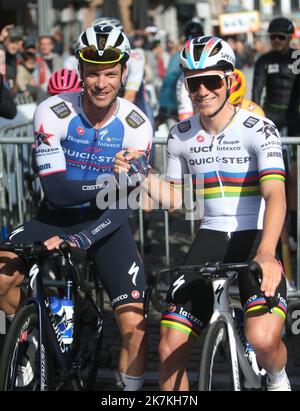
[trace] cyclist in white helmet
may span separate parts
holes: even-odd
[[[230,92],[234,79],[235,56],[228,43],[216,37],[204,36],[187,41],[181,53],[180,61],[189,95],[198,112],[187,120],[180,122],[170,130],[167,147],[168,159],[165,180],[160,180],[151,173],[142,184],[143,189],[164,207],[179,208],[183,200],[184,177],[192,175],[196,195],[200,193],[201,226],[183,264],[191,265],[209,262],[240,262],[254,259],[262,268],[263,274],[262,283],[258,286],[247,271],[239,276],[240,299],[244,312],[244,324],[246,337],[256,353],[259,364],[268,372],[267,389],[271,391],[291,391],[289,380],[285,371],[287,352],[281,336],[286,314],[286,283],[281,263],[278,244],[285,217],[286,207],[284,181],[284,168],[280,138],[275,125],[266,118],[233,105],[229,101]],[[212,313],[213,295],[212,287],[194,274],[181,272],[170,287],[167,297],[168,308],[162,314],[160,348],[160,385],[162,390],[185,390],[189,388],[186,365],[197,337],[208,322]],[[115,171],[127,170],[131,159],[138,156],[133,150],[124,158],[124,151],[116,155]],[[273,297],[274,307],[270,314],[267,305],[267,297]]]
[[[144,78],[145,64],[145,57],[143,49],[139,47],[140,48],[131,48],[131,58],[128,63],[128,66],[126,80],[124,84],[124,93],[123,97],[128,100],[135,104],[146,114],[147,114],[150,119],[151,117],[147,111],[147,106],[145,102],[146,97],[143,82]],[[99,24],[103,25],[108,24],[123,30],[122,23],[118,19],[111,17],[101,17],[94,21],[91,25]]]
[[[11,233],[9,239],[13,244],[41,242],[50,250],[57,248],[64,241],[70,242],[73,247],[86,249],[88,258],[94,262],[95,270],[109,296],[120,331],[122,342],[119,363],[119,369],[124,390],[141,390],[143,383],[143,376],[146,359],[145,321],[143,315],[143,301],[147,285],[142,261],[140,257],[128,223],[131,210],[125,201],[121,206],[119,198],[109,207],[102,193],[103,189],[115,190],[113,170],[113,161],[117,152],[128,147],[135,147],[144,159],[146,170],[153,132],[150,122],[138,107],[117,95],[126,75],[126,64],[130,57],[130,44],[124,33],[117,28],[109,25],[89,26],[79,37],[76,50],[84,90],[59,94],[48,98],[39,105],[34,116],[34,130],[36,150],[36,160],[45,197],[36,217]],[[23,280],[23,268],[17,264],[15,256],[10,253],[0,260],[0,309],[13,316],[20,304],[20,284]]]

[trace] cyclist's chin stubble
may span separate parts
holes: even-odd
[[[99,108],[104,108],[108,107],[115,98],[115,94],[117,94],[110,91],[100,99],[96,97],[102,92],[98,91],[99,92],[95,91],[95,92],[91,89],[90,89],[87,94],[88,94],[88,99],[90,103],[91,104]]]

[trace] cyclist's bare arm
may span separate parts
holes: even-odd
[[[265,292],[266,296],[274,296],[276,288],[280,282],[282,268],[275,258],[276,245],[278,243],[284,222],[286,210],[286,206],[284,182],[275,180],[269,180],[261,183],[260,187],[261,193],[265,201],[266,206],[265,207],[262,238],[255,259],[261,266],[263,270],[263,280],[260,288]]]
[[[149,173],[148,177],[143,181],[142,186],[143,189],[152,200],[159,203],[163,208],[172,211],[181,207],[182,201],[182,188],[177,188],[171,183],[167,181],[162,179],[151,173]],[[130,165],[129,167],[128,161],[132,159],[137,158],[140,154],[139,152],[129,149],[128,150],[128,154],[124,157],[124,151],[120,151],[116,156],[115,161],[114,171],[118,173],[125,171],[125,172],[129,171]]]

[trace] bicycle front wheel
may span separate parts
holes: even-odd
[[[40,351],[40,342],[38,328],[38,318],[36,306],[33,304],[24,307],[18,312],[11,325],[7,334],[4,345],[2,354],[0,372],[0,391],[37,391],[48,390],[50,386],[51,375],[49,354],[46,349]],[[44,357],[40,362],[40,352],[43,351]],[[41,363],[43,370],[43,375],[41,379]]]
[[[208,329],[203,348],[199,372],[198,385],[198,389],[201,391],[234,391],[234,373],[232,367],[232,361],[228,335],[227,326],[223,320],[218,320]],[[236,381],[236,386],[239,386],[239,381]]]

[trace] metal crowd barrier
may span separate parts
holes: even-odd
[[[294,277],[296,285],[296,290],[288,290],[288,297],[300,297],[300,246],[299,248],[300,240],[300,177],[297,180],[297,208],[298,212],[297,227],[297,236],[296,269],[296,273],[294,273]],[[165,262],[168,267],[170,263],[169,221],[169,214],[165,210],[164,214],[165,226]],[[289,148],[296,145],[297,147],[297,159],[300,159],[300,137],[290,137],[286,136],[281,138],[283,146],[287,146]],[[155,145],[162,145],[166,148],[167,138],[164,136],[158,136],[157,134],[153,141]],[[190,231],[191,241],[193,240],[195,233],[195,221],[191,219],[190,224]],[[166,168],[166,150],[164,150],[163,161],[163,170],[167,169]],[[297,175],[300,176],[300,161],[297,161]],[[142,226],[140,223],[140,231],[144,231]],[[143,212],[140,208],[139,212],[142,214]],[[140,235],[141,242],[143,238],[142,235]],[[139,221],[144,221],[141,217]]]
[[[31,158],[30,154],[33,137],[29,137],[32,133],[32,125],[28,124],[19,126],[0,128],[0,220],[2,235],[2,239],[8,231],[16,227],[32,217],[35,210],[32,206],[32,199],[25,185],[24,176],[26,172],[31,173]],[[159,171],[162,172],[166,169],[166,144],[167,140],[166,135],[162,136],[156,134],[153,142],[160,151],[156,156],[157,165],[160,167]],[[168,267],[171,261],[170,254],[170,232],[169,215],[167,211],[164,211],[165,251],[165,263]],[[297,250],[297,258],[296,279],[297,290],[289,292],[289,296],[296,297],[300,297],[300,248],[298,245]],[[283,137],[281,142],[285,145],[297,145],[297,158],[300,158],[300,137]],[[144,244],[143,210],[139,208],[139,236],[142,252],[143,254]],[[189,220],[191,243],[195,234],[195,220]],[[300,178],[297,179],[297,207],[300,211]],[[297,244],[300,244],[300,213],[298,213],[297,230]],[[300,176],[300,161],[298,161],[297,168],[298,176]],[[31,125],[30,133],[28,132]],[[36,189],[40,189],[39,185]]]
[[[33,136],[33,124],[32,120],[25,123],[18,123],[11,125],[11,124],[0,127],[0,138],[4,138],[7,137],[12,139],[22,137]]]

